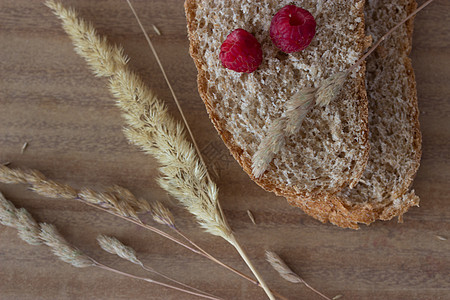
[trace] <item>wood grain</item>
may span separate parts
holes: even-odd
[[[413,187],[421,198],[421,207],[413,209],[405,215],[403,225],[393,221],[376,223],[357,231],[341,229],[331,225],[324,225],[288,205],[285,200],[263,191],[252,182],[231,157],[210,123],[196,88],[196,71],[189,53],[182,0],[133,1],[150,34],[208,163],[217,167],[221,201],[231,225],[270,286],[290,299],[317,299],[315,295],[302,286],[290,284],[279,277],[264,260],[264,250],[269,248],[277,252],[309,283],[331,297],[341,293],[347,299],[450,299],[450,101],[450,2],[436,1],[416,18],[412,58],[416,74],[423,136],[423,159]],[[189,214],[177,206],[154,182],[157,176],[155,161],[127,143],[121,132],[122,123],[119,110],[115,107],[104,80],[95,78],[81,58],[76,55],[68,38],[57,20],[40,1],[0,0],[0,162],[10,161],[13,167],[37,168],[51,178],[78,186],[101,187],[118,184],[149,200],[163,200],[173,209],[178,225],[185,233],[222,260],[247,273],[247,269],[234,250],[223,241],[204,233]],[[54,223],[71,242],[98,259],[126,270],[142,274],[139,270],[99,250],[95,243],[97,233],[113,234],[135,248],[146,263],[180,280],[228,299],[265,299],[262,291],[236,276],[162,238],[108,215],[72,201],[53,201],[36,196],[21,186],[0,185],[0,190],[17,205],[27,208],[38,220]],[[55,259],[45,246],[29,246],[18,239],[14,230],[0,226],[0,299],[194,299],[179,293],[94,269],[76,269]],[[113,0],[91,1],[63,1],[77,8],[80,14],[114,42],[122,44],[131,59],[131,65],[169,106],[172,113],[179,117],[164,81],[131,13],[124,1]],[[246,213],[251,210],[258,224],[253,224]],[[152,30],[152,23],[163,33],[158,37]],[[27,141],[29,145],[24,153],[20,154],[22,144]],[[435,235],[447,237],[446,241],[438,240]]]

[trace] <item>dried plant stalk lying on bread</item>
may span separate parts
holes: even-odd
[[[418,118],[419,113],[417,104],[416,87],[411,61],[407,56],[411,50],[413,21],[411,20],[395,31],[367,61],[366,87],[369,100],[370,153],[368,165],[360,182],[354,189],[345,189],[336,195],[326,194],[318,198],[293,198],[288,199],[291,204],[301,207],[304,211],[323,222],[329,221],[339,226],[357,228],[357,223],[368,224],[378,219],[387,220],[403,214],[409,207],[418,205],[420,199],[409,189],[419,165],[421,153],[421,137]],[[367,31],[376,40],[380,39],[388,30],[414,11],[416,4],[415,0],[403,0],[393,3],[388,0],[368,0],[365,6]]]
[[[267,190],[286,196],[315,196],[325,192],[336,193],[346,186],[353,186],[359,181],[368,159],[367,100],[364,85],[364,65],[355,70],[346,80],[341,94],[337,100],[324,107],[315,107],[309,112],[298,133],[287,137],[284,144],[274,156],[265,173],[259,177],[252,175],[252,158],[273,121],[283,115],[287,101],[304,87],[316,87],[323,80],[336,73],[347,70],[360,58],[367,45],[364,30],[364,1],[351,0],[313,1],[296,1],[295,5],[310,11],[317,23],[316,35],[309,46],[301,52],[286,54],[278,50],[271,41],[269,31],[272,16],[280,9],[293,1],[266,0],[262,1],[236,0],[229,1],[209,0],[187,0],[185,3],[191,52],[199,73],[198,78],[199,91],[214,125],[235,158],[254,181]],[[220,46],[228,34],[237,28],[242,28],[253,34],[261,44],[263,55],[263,62],[255,72],[248,74],[238,73],[223,67],[219,57]]]
[[[365,61],[361,59],[347,71],[339,72],[322,81],[317,88],[304,88],[294,95],[286,103],[286,110],[282,116],[273,121],[258,147],[252,158],[252,172],[255,177],[259,177],[265,172],[273,158],[284,146],[287,138],[298,133],[304,120],[314,105],[327,106],[339,96],[347,77],[351,72]]]

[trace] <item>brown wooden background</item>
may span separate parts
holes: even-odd
[[[421,208],[413,208],[404,218],[404,224],[397,224],[396,220],[375,223],[358,231],[340,229],[331,225],[324,225],[288,205],[285,200],[264,191],[254,184],[231,157],[210,123],[196,88],[196,70],[188,52],[183,5],[181,0],[136,1],[135,5],[156,46],[208,163],[215,164],[219,172],[220,199],[232,227],[270,286],[291,299],[317,299],[315,295],[304,287],[285,282],[265,263],[263,255],[266,248],[274,249],[309,283],[331,297],[341,294],[347,299],[450,299],[450,103],[450,1],[438,0],[416,18],[412,58],[416,73],[423,135],[423,159],[414,187],[421,198]],[[179,228],[222,260],[248,273],[247,269],[233,249],[222,240],[202,232],[188,213],[178,207],[154,182],[157,175],[155,161],[127,143],[121,131],[122,122],[119,110],[115,107],[104,80],[93,76],[82,59],[76,55],[59,22],[40,1],[1,0],[0,8],[0,162],[10,161],[13,167],[37,168],[53,179],[79,186],[99,188],[115,184],[123,185],[145,199],[165,201],[173,209]],[[104,262],[138,274],[143,272],[113,256],[104,253],[96,246],[95,238],[98,233],[113,234],[135,248],[146,263],[180,280],[229,299],[265,299],[262,291],[231,273],[153,234],[106,214],[72,201],[52,201],[35,195],[21,186],[0,185],[0,190],[18,206],[26,207],[38,220],[54,223],[69,241]],[[57,260],[45,246],[29,246],[17,238],[15,230],[0,226],[0,299],[193,299],[182,294],[95,269],[77,269]],[[168,104],[175,115],[179,116],[157,66],[125,1],[63,1],[77,8],[85,19],[93,22],[100,33],[105,34],[114,42],[122,44],[131,59],[131,65]],[[252,210],[258,224],[252,224],[246,212]],[[163,36],[156,36],[150,24],[156,24]],[[24,154],[19,153],[24,142],[30,143]],[[447,241],[439,240],[436,235],[447,237]]]

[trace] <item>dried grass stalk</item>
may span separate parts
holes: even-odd
[[[285,262],[274,252],[270,251],[266,251],[266,259],[271,265],[279,274],[281,277],[290,282],[295,283],[304,283],[303,279],[289,268]]]
[[[349,74],[348,70],[345,72],[339,72],[330,76],[330,77],[323,81],[321,83],[318,87],[315,93],[315,104],[319,106],[327,106],[331,102],[335,100],[339,95],[343,87],[347,77]]]
[[[249,210],[247,210],[247,213],[252,223],[256,225],[255,219],[253,213]]]
[[[30,184],[33,191],[42,195],[49,198],[74,198],[77,196],[77,192],[74,189],[67,185],[58,183],[47,179],[43,174],[38,171],[34,170],[28,170],[12,169],[6,166],[0,166],[0,182],[10,184]]]
[[[320,84],[318,88],[305,88],[296,93],[286,103],[287,111],[281,116],[273,121],[264,137],[258,147],[252,158],[252,174],[259,179],[267,169],[274,157],[285,144],[286,138],[297,133],[300,129],[303,121],[314,106],[314,105],[325,106],[338,97],[349,72],[340,72],[331,76]]]
[[[43,174],[35,170],[28,170],[12,169],[6,166],[0,166],[0,182],[10,184],[30,184],[31,190],[43,196],[54,199],[75,199],[100,206],[109,209],[122,216],[131,217],[138,220],[137,212],[146,212],[150,210],[150,206],[148,202],[144,200],[136,198],[129,190],[119,186],[110,187],[108,192],[99,192],[84,188],[79,191],[68,185],[47,179]]]
[[[55,255],[56,255],[62,260],[71,264],[76,267],[85,267],[94,266],[93,260],[77,249],[72,246],[61,236],[53,225],[42,223],[38,224],[32,216],[23,208],[18,209],[0,193],[0,219],[2,224],[8,226],[16,228],[21,239],[32,245],[36,245],[45,244],[50,247]]]
[[[186,139],[183,126],[170,116],[164,103],[155,96],[138,75],[131,71],[126,65],[127,59],[121,47],[110,45],[105,37],[99,36],[92,25],[79,18],[74,10],[64,8],[61,4],[54,1],[47,1],[46,5],[61,19],[64,29],[72,40],[75,46],[76,52],[86,60],[96,75],[109,78],[110,88],[116,100],[116,104],[123,110],[125,119],[129,127],[125,130],[125,134],[131,143],[139,146],[146,152],[151,154],[157,158],[161,165],[160,169],[162,176],[159,180],[160,185],[190,210],[197,218],[202,227],[212,234],[227,238],[232,233],[222,215],[217,197],[217,188],[215,184],[207,180],[205,167],[201,164],[192,146]]]
[[[14,215],[14,222],[0,222],[4,225],[10,226],[18,229],[20,237],[25,241],[33,245],[45,244],[50,247],[53,253],[61,260],[79,268],[90,267],[97,267],[112,272],[132,278],[141,280],[204,298],[216,300],[221,299],[214,296],[178,282],[153,270],[148,269],[140,262],[141,266],[146,269],[162,276],[165,278],[190,289],[188,290],[175,286],[167,284],[148,278],[140,277],[120,271],[111,267],[101,264],[67,242],[61,234],[57,231],[56,227],[50,224],[42,223],[38,224],[30,214],[23,208],[18,209],[0,193],[0,220],[4,220],[6,215]],[[129,255],[133,255],[134,250],[130,248],[126,250],[126,246],[115,240],[108,239],[107,242],[112,242],[114,245],[104,245],[110,252],[119,251],[121,256],[127,256],[132,259]]]
[[[293,135],[297,133],[301,127],[301,125],[307,114],[311,109],[314,104],[314,98],[315,88],[306,88],[301,91],[295,94],[286,104],[287,107],[286,116],[287,121],[285,131],[287,135]]]
[[[26,242],[32,245],[38,245],[43,243],[39,237],[40,228],[38,224],[26,210],[22,208],[18,209],[14,205],[14,204],[6,199],[0,191],[0,224],[10,227],[17,228],[19,237]]]
[[[442,241],[446,241],[448,239],[445,237],[440,235],[436,235],[436,238]]]
[[[39,245],[43,243],[39,236],[41,229],[39,225],[26,209],[21,208],[16,211],[16,215],[18,220],[16,228],[17,228],[19,237],[23,240],[29,244],[34,245]]]
[[[157,158],[161,165],[159,169],[162,175],[158,181],[161,187],[178,200],[193,214],[197,217],[199,224],[209,233],[220,236],[226,239],[230,236],[231,232],[223,216],[218,200],[217,186],[206,178],[206,170],[199,160],[191,144],[186,140],[183,127],[180,123],[176,123],[167,113],[166,108],[157,105],[152,108],[160,111],[147,110],[145,104],[142,108],[141,115],[127,114],[126,119],[130,127],[125,129],[125,134],[131,143],[137,145],[146,152]],[[140,120],[145,120],[146,126],[139,127]]]
[[[170,235],[133,217],[128,216],[129,213],[123,210],[123,206],[118,206],[117,201],[129,201],[133,205],[139,205],[135,209],[138,211],[146,211],[150,205],[144,200],[141,199],[136,201],[136,197],[128,190],[122,187],[116,186],[109,188],[109,193],[101,193],[93,191],[89,189],[83,189],[77,192],[77,200],[101,209],[144,228],[152,231],[177,243],[182,246],[215,262],[235,273],[250,281],[254,284],[258,284],[258,282],[242,273],[218,260],[208,253],[179,231],[175,226],[173,217],[169,210],[160,203],[150,207],[150,211],[154,219],[160,223],[168,226],[190,243],[198,249],[197,250],[182,242]],[[48,181],[43,174],[35,170],[28,170],[12,169],[0,166],[0,182],[12,184],[23,183],[32,185],[41,183],[39,181]],[[17,218],[16,212],[14,206],[4,198],[0,203],[0,223],[4,225],[16,228]],[[43,189],[36,189],[34,191],[38,193]],[[49,194],[56,194],[55,190]],[[51,185],[57,187],[62,185]]]
[[[160,30],[155,26],[157,25],[152,24],[153,29],[157,35],[161,36],[161,34]]]
[[[68,263],[75,267],[81,268],[95,266],[95,262],[88,256],[78,249],[69,244],[64,238],[57,230],[55,226],[50,224],[44,223],[40,223],[41,231],[39,236],[46,245],[49,246],[54,254],[63,261]]]
[[[114,194],[119,199],[127,203],[138,213],[143,213],[147,212],[151,210],[150,204],[145,200],[140,198],[136,198],[131,192],[131,191],[123,187],[116,185],[115,185],[108,189],[109,192]]]
[[[28,146],[28,142],[25,142],[22,146],[21,150],[21,154],[23,154],[24,153]]]
[[[130,0],[126,1],[130,8],[137,21],[148,44],[150,49],[154,56],[163,76],[172,95],[174,101],[176,105],[190,137],[193,145],[196,151],[197,151],[198,157],[201,162],[206,168],[206,164],[204,160],[199,147],[194,136],[187,120],[172,86],[169,80],[165,70],[156,50],[139,17]],[[207,171],[206,175],[211,182],[212,180]],[[159,31],[156,27],[156,31],[159,32]]]
[[[132,263],[136,264],[140,266],[145,270],[152,273],[156,274],[170,281],[180,285],[184,287],[198,292],[207,295],[214,297],[214,295],[207,293],[183,283],[176,280],[157,271],[152,268],[145,266],[143,262],[137,258],[136,251],[132,248],[124,244],[116,238],[104,235],[99,235],[97,238],[98,243],[102,249],[109,253],[116,255]]]
[[[123,54],[123,49],[119,47],[113,47],[109,46],[106,38],[98,36],[92,25],[77,19],[77,13],[71,8],[66,9],[60,2],[52,1],[46,1],[45,5],[54,11],[54,12],[63,22],[64,29],[74,42],[76,52],[85,59],[97,76],[111,76],[115,73],[117,69],[123,67],[128,60]]]
[[[134,208],[128,203],[119,198],[114,194],[106,192],[97,192],[90,189],[84,188],[78,194],[78,198],[79,198],[89,203],[95,204],[107,208],[111,209],[123,216],[127,217],[131,217],[138,220],[139,218]]]
[[[259,178],[267,169],[274,156],[285,144],[285,135],[284,131],[286,127],[286,119],[284,116],[273,121],[268,130],[266,135],[262,140],[257,150],[254,154],[252,158],[252,173],[255,177]]]
[[[64,193],[70,196],[64,199],[74,199],[119,217],[132,223],[152,231],[175,242],[184,247],[194,252],[204,256],[218,263],[234,272],[255,283],[255,281],[238,271],[219,261],[195,244],[175,228],[173,217],[168,209],[160,203],[152,207],[144,200],[136,198],[129,190],[118,186],[109,187],[109,192],[97,192],[86,188],[76,191],[76,196],[71,193]],[[4,166],[0,168],[0,183],[6,183],[13,184],[22,183],[31,185],[33,191],[47,195],[58,195],[62,194],[59,187],[64,185],[57,183],[49,185],[42,182],[50,182],[43,174],[35,170],[29,170],[11,169]],[[170,235],[154,227],[144,223],[139,219],[133,209],[144,212],[149,209],[153,216],[161,223],[168,226],[197,248],[199,250],[194,249]],[[16,221],[15,213],[6,215],[4,220],[5,224],[12,224],[13,228]],[[50,192],[41,188],[33,188],[34,185],[52,187],[57,188],[54,192],[50,187]],[[5,212],[12,209],[5,206],[9,203],[5,201],[3,210]]]
[[[172,228],[175,228],[174,219],[172,214],[167,207],[164,206],[161,202],[157,201],[151,204],[151,211],[153,218],[157,223],[168,226]]]
[[[286,141],[286,137],[297,133],[301,126],[301,124],[314,103],[314,96],[316,89],[308,88],[294,95],[287,103],[288,110],[280,117],[272,122],[266,134],[262,140],[252,158],[252,174],[258,179],[267,169],[275,154],[279,152],[282,147],[284,147]]]
[[[107,252],[118,256],[126,260],[139,265],[143,265],[141,261],[137,258],[135,250],[125,245],[114,237],[103,235],[99,235],[97,238],[98,243],[103,250]]]
[[[266,251],[266,259],[277,272],[278,272],[281,277],[290,282],[295,283],[302,283],[314,292],[324,298],[324,299],[331,300],[331,299],[326,296],[312,287],[306,282],[297,274],[293,271],[287,265],[275,252],[271,251]]]
[[[126,58],[121,47],[108,45],[106,38],[97,35],[92,25],[77,17],[76,13],[71,9],[66,9],[60,4],[53,1],[46,1],[46,5],[61,19],[65,30],[74,43],[77,53],[84,57],[96,75],[109,78],[110,90],[116,99],[116,103],[122,110],[128,126],[125,130],[125,134],[129,141],[155,157],[159,161],[161,176],[158,181],[161,186],[196,216],[198,223],[209,233],[222,237],[235,247],[257,278],[270,299],[275,298],[233,235],[231,230],[226,221],[218,200],[217,187],[207,175],[206,166],[202,163],[193,146],[186,138],[183,125],[175,120],[168,112],[164,103],[155,96],[138,75],[131,71],[126,65]],[[108,55],[99,55],[103,53]]]
[[[45,197],[55,199],[73,199],[77,197],[77,191],[68,185],[55,182],[56,181],[48,180],[44,177],[37,179],[41,181],[36,181],[32,183],[31,189],[35,192]]]
[[[36,178],[40,178],[43,176],[40,172],[36,171],[21,170],[17,169],[12,169],[8,167],[5,165],[0,165],[0,182],[8,184],[15,184],[26,183],[30,182],[30,185],[31,183],[36,181]]]
[[[2,193],[0,191],[0,224],[10,227],[16,228],[18,220],[18,219],[15,206],[10,201],[6,199]]]

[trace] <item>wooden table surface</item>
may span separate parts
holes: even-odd
[[[229,154],[210,122],[196,88],[196,71],[188,49],[182,0],[135,1],[134,4],[153,40],[208,164],[217,168],[216,181],[220,189],[220,199],[232,228],[271,287],[290,299],[319,299],[303,286],[289,283],[280,278],[264,260],[264,250],[275,250],[309,283],[330,297],[340,294],[346,299],[450,299],[450,71],[450,1],[438,0],[416,18],[412,58],[416,74],[423,136],[423,158],[413,187],[421,198],[420,208],[413,208],[405,215],[403,225],[396,221],[378,222],[355,231],[322,224],[287,204],[284,199],[264,191],[251,181]],[[190,237],[223,261],[248,274],[247,268],[232,247],[222,240],[203,232],[189,213],[178,207],[156,183],[156,161],[127,143],[121,131],[123,122],[107,88],[106,80],[95,78],[73,48],[60,23],[40,1],[0,0],[0,162],[11,161],[11,167],[36,168],[52,179],[82,187],[103,188],[117,183],[146,199],[163,201],[173,210],[178,226]],[[55,224],[68,240],[100,261],[140,275],[146,274],[113,256],[105,253],[96,245],[95,238],[100,233],[114,235],[136,249],[145,263],[175,278],[228,299],[265,299],[262,291],[244,280],[208,261],[156,235],[109,215],[74,201],[51,200],[35,195],[23,186],[0,185],[0,190],[19,207],[26,207],[38,220]],[[177,292],[92,268],[77,269],[56,259],[45,246],[30,246],[19,239],[13,229],[0,226],[0,299],[196,299]],[[113,42],[122,44],[131,59],[130,64],[168,105],[175,116],[180,117],[155,61],[125,1],[113,0],[91,1],[63,1],[77,8],[83,18],[94,23],[99,32],[108,36]],[[253,211],[257,225],[252,224],[246,210]],[[163,34],[158,37],[151,28],[154,23]],[[21,154],[23,142],[28,142],[28,148]],[[438,235],[449,239],[439,240]]]

